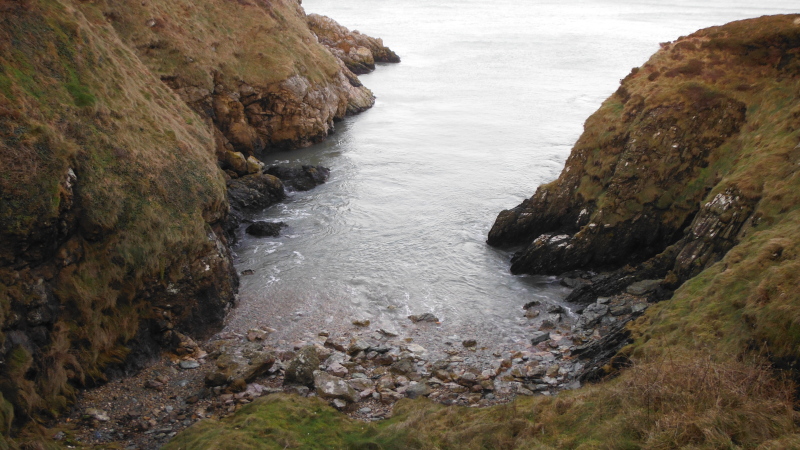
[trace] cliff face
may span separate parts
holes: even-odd
[[[85,2],[32,0],[0,2],[0,243],[0,432],[7,437],[13,417],[19,425],[40,414],[56,414],[72,399],[76,387],[101,381],[107,365],[144,356],[157,345],[173,345],[187,334],[201,338],[220,325],[238,285],[223,227],[229,212],[225,179],[261,171],[258,161],[246,157],[277,149],[288,149],[318,141],[332,131],[333,121],[372,106],[374,96],[311,33],[300,5],[292,1],[252,2]],[[274,176],[261,176],[272,196],[282,194],[280,183]]]
[[[374,96],[343,63],[322,45],[307,24],[305,14],[297,0],[220,2],[215,0],[134,3],[112,0],[106,0],[98,6],[122,39],[152,71],[171,87],[198,113],[212,122],[218,130],[218,149],[220,160],[231,163],[229,152],[241,152],[245,157],[305,146],[318,142],[332,132],[334,121],[369,108],[374,102]]]
[[[394,63],[400,62],[399,56],[384,46],[381,38],[374,38],[362,34],[357,31],[351,31],[337,23],[331,18],[315,14],[309,14],[307,20],[309,27],[318,37],[321,42],[354,73],[359,74],[368,73],[375,69],[375,62]]]
[[[666,44],[646,64],[631,71],[619,88],[587,122],[558,179],[537,189],[534,195],[515,208],[500,213],[488,237],[490,245],[522,245],[511,261],[513,273],[562,273],[573,270],[601,270],[610,272],[575,290],[567,300],[590,303],[599,295],[613,295],[639,279],[661,279],[661,299],[690,279],[675,295],[687,315],[679,326],[677,316],[665,326],[648,313],[641,334],[651,336],[655,327],[669,328],[675,338],[692,327],[708,328],[711,310],[727,309],[724,318],[717,317],[715,326],[735,331],[727,350],[737,352],[749,347],[761,347],[776,360],[796,361],[800,354],[789,346],[800,344],[793,331],[797,326],[795,319],[778,319],[779,311],[794,311],[800,303],[789,287],[797,282],[774,277],[794,264],[800,236],[786,230],[799,225],[796,215],[800,153],[800,18],[796,16],[773,16],[709,28]],[[695,297],[701,290],[707,298]],[[732,278],[736,272],[745,278]]]

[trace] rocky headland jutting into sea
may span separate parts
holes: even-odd
[[[499,213],[486,242],[496,246],[521,246],[510,261],[512,273],[559,274],[574,290],[565,301],[593,307],[598,298],[629,292],[647,293],[651,302],[668,299],[678,287],[718,262],[728,251],[769,223],[767,208],[774,186],[757,161],[773,161],[770,174],[780,180],[791,179],[799,148],[789,135],[796,129],[796,113],[789,113],[786,125],[778,125],[787,112],[780,94],[785,83],[795,89],[798,21],[791,17],[773,17],[704,30],[671,43],[662,44],[662,50],[641,67],[634,68],[615,93],[585,124],[585,131],[573,149],[558,180],[539,187],[534,195],[515,208]],[[626,336],[615,340],[608,356],[629,342]],[[784,159],[790,166],[777,163]]]

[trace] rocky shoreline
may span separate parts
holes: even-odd
[[[366,320],[353,320],[351,324],[339,324],[335,331],[319,331],[312,339],[289,343],[271,337],[279,331],[268,326],[218,334],[199,344],[186,336],[178,334],[174,348],[137,375],[83,392],[68,419],[55,428],[54,438],[87,445],[116,443],[131,448],[158,448],[183,429],[200,420],[227,417],[261,396],[280,393],[319,397],[354,419],[373,421],[391,417],[393,406],[399,399],[425,397],[446,405],[485,407],[512,401],[516,396],[553,395],[562,389],[573,389],[603,376],[603,367],[629,337],[623,326],[643,313],[654,297],[655,281],[633,284],[626,292],[585,305],[576,305],[572,315],[561,305],[531,302],[520,307],[520,315],[526,317],[534,332],[527,343],[500,351],[491,343],[469,338],[456,343],[444,338],[441,346],[428,349],[416,343],[412,337],[377,329]],[[438,319],[429,313],[408,316],[413,328],[436,333]],[[562,279],[564,285],[575,285],[582,275],[589,278],[597,274],[586,273]],[[626,361],[611,361],[619,367]]]

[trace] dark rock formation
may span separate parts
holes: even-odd
[[[567,300],[582,303],[592,302],[598,295],[611,295],[640,280],[666,278],[664,285],[667,290],[674,288],[720,258],[733,246],[743,226],[751,217],[759,197],[757,193],[744,193],[736,186],[719,185],[725,167],[735,156],[739,131],[746,122],[746,104],[731,95],[701,83],[684,83],[665,92],[655,89],[656,79],[642,82],[642,70],[634,70],[614,95],[586,122],[586,130],[575,146],[560,177],[556,181],[540,187],[534,196],[512,209],[501,212],[489,234],[488,244],[500,246],[524,245],[512,258],[511,272],[557,274],[575,269],[608,270],[612,272],[588,280],[568,281],[576,289]]]
[[[245,231],[248,234],[258,237],[279,237],[282,228],[286,227],[285,222],[275,222],[257,221],[247,227]]]
[[[745,120],[745,105],[721,93],[701,87],[684,88],[668,99],[630,99],[614,121],[594,122],[603,114],[599,112],[587,122],[587,126],[598,126],[605,135],[599,143],[594,133],[586,132],[577,143],[560,178],[553,183],[539,188],[534,196],[514,209],[501,212],[488,237],[491,245],[528,244],[513,256],[511,269],[513,273],[559,273],[579,268],[605,269],[643,261],[659,253],[679,238],[686,224],[697,213],[697,206],[714,180],[698,180],[711,158],[716,158],[722,145],[738,132]],[[688,193],[685,186],[698,183],[702,184]]]
[[[320,166],[304,165],[300,167],[274,166],[267,168],[266,173],[274,176],[280,179],[284,186],[292,190],[301,191],[306,191],[326,182],[330,174],[330,169]]]
[[[238,210],[247,211],[260,210],[272,205],[284,199],[286,195],[285,194],[283,185],[277,177],[267,174],[253,174],[230,180],[226,183],[228,188],[227,192],[231,207]]]

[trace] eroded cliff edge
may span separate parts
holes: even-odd
[[[334,121],[369,108],[375,99],[341,60],[320,43],[298,1],[246,2],[86,2],[81,1],[0,1],[0,295],[0,432],[5,436],[34,417],[57,416],[73,397],[76,388],[105,379],[104,368],[143,357],[160,346],[174,345],[186,336],[203,337],[220,325],[238,286],[225,230],[230,210],[225,184],[264,187],[257,194],[272,202],[281,181],[265,172],[254,156],[315,143],[333,131]],[[370,51],[355,50],[373,60]]]
[[[800,158],[800,18],[796,16],[772,16],[705,29],[663,46],[646,64],[631,71],[617,90],[587,122],[558,179],[539,187],[534,195],[513,209],[500,212],[487,240],[494,246],[521,246],[510,261],[512,273],[568,274],[583,277],[567,301],[591,303],[599,296],[614,295],[639,279],[661,280],[652,300],[674,297],[685,315],[681,322],[675,315],[664,323],[665,311],[679,306],[664,306],[659,320],[649,313],[636,324],[646,343],[655,329],[699,347],[725,335],[726,349],[734,354],[756,348],[788,368],[798,360],[795,317],[800,300],[786,271],[797,265],[798,165]],[[605,272],[599,276],[586,275],[586,271]]]

